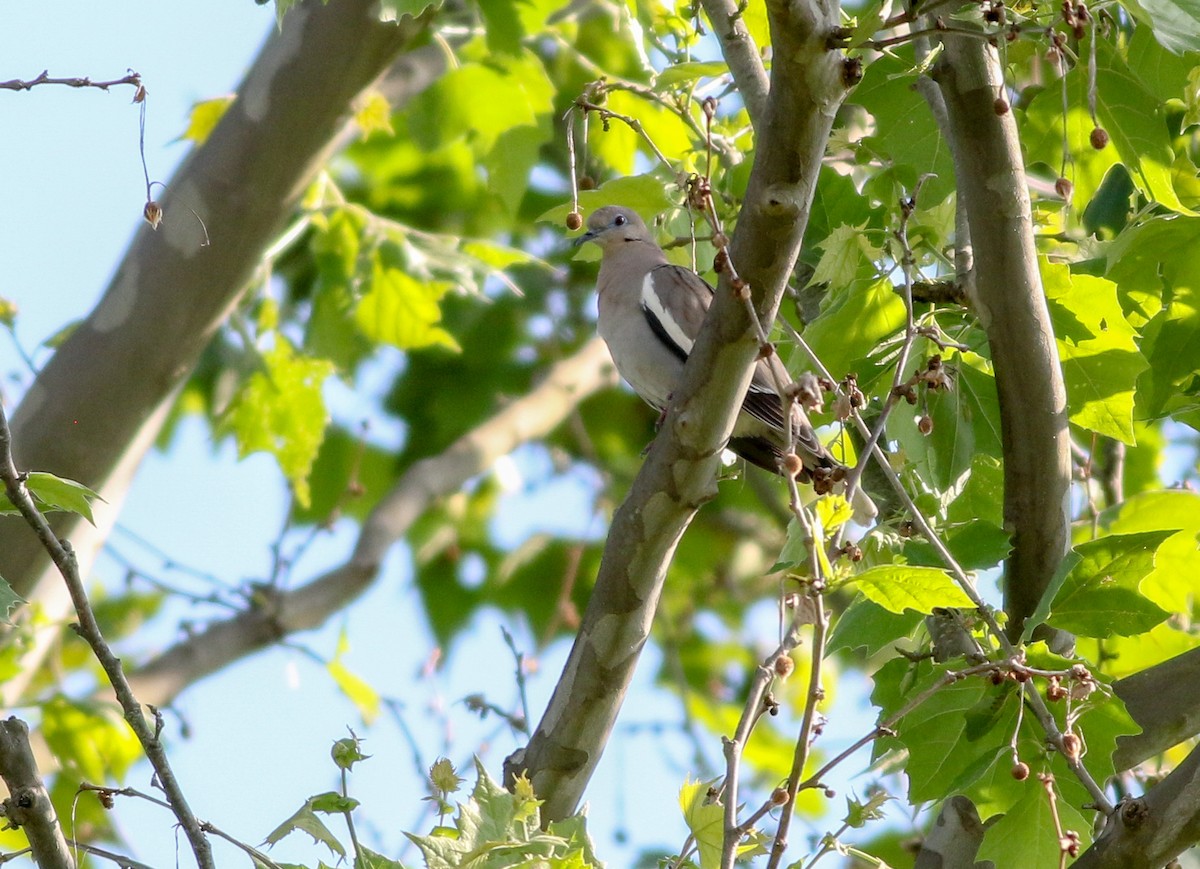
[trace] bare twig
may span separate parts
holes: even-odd
[[[25,91],[40,85],[60,85],[76,88],[94,88],[106,91],[113,87],[123,85],[131,85],[137,88],[142,88],[141,78],[138,73],[131,71],[123,77],[106,81],[94,81],[89,77],[71,77],[57,78],[49,76],[48,71],[44,71],[33,79],[27,80],[16,79],[0,82],[0,89],[5,89],[17,91]]]
[[[80,576],[74,554],[68,543],[59,539],[35,504],[24,484],[25,475],[18,472],[13,462],[11,436],[6,415],[0,406],[0,475],[9,499],[26,520],[54,562],[66,584],[79,621],[76,630],[89,645],[104,670],[122,708],[125,720],[134,732],[153,767],[159,784],[166,794],[175,815],[187,837],[201,869],[215,869],[209,844],[180,787],[157,735],[150,727],[140,705],[132,693],[119,660],[108,646],[102,635]]]

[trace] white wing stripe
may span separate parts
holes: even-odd
[[[654,286],[654,274],[652,270],[644,278],[641,296],[642,306],[649,316],[657,320],[663,331],[684,353],[690,355],[694,342],[693,338],[688,336],[674,317],[670,314]]]

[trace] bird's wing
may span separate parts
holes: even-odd
[[[714,295],[713,289],[695,273],[683,267],[671,264],[664,264],[651,269],[644,279],[641,296],[642,312],[655,335],[682,361],[689,355]]]
[[[743,411],[769,427],[777,434],[780,445],[784,440],[786,430],[783,411],[783,403],[776,387],[776,381],[785,385],[793,381],[791,376],[776,354],[772,355],[756,363],[752,380],[743,403]],[[818,437],[800,405],[792,405],[792,429],[797,453],[810,462],[816,461],[823,466],[833,459]]]

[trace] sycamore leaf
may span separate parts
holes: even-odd
[[[689,777],[680,789],[679,801],[687,827],[698,845],[701,869],[715,869],[719,866],[724,833],[724,809],[721,803],[709,797],[709,793],[716,786],[716,781],[708,782],[692,781]]]
[[[351,672],[343,662],[344,655],[349,649],[349,640],[344,628],[339,636],[337,648],[334,658],[326,664],[326,669],[344,695],[355,705],[365,724],[370,725],[378,715],[381,707],[381,700],[378,692],[360,677]]]
[[[322,392],[324,381],[333,371],[333,365],[325,360],[307,358],[298,354],[282,336],[276,336],[276,345],[262,356],[263,368],[251,376],[229,410],[224,426],[236,436],[241,457],[260,451],[272,453],[292,486],[297,502],[306,507],[310,500],[308,475],[323,438],[328,419]]]
[[[1103,536],[1073,548],[1079,560],[1066,576],[1051,605],[1049,624],[1078,635],[1102,638],[1115,634],[1129,636],[1144,633],[1168,618],[1170,614],[1139,592],[1141,581],[1154,569],[1155,553],[1160,545],[1175,534],[1175,529]]]
[[[378,0],[378,17],[381,22],[396,22],[405,16],[418,17],[431,8],[435,9],[441,6],[442,0]],[[289,0],[290,3],[296,0]]]
[[[387,858],[360,845],[357,850],[354,866],[354,869],[405,869],[402,863]]]
[[[658,74],[655,80],[655,89],[665,89],[670,86],[681,83],[694,81],[700,78],[720,77],[729,73],[728,65],[723,61],[689,61],[671,65]]]
[[[819,245],[823,252],[811,279],[811,283],[828,283],[834,286],[845,286],[858,277],[862,267],[874,267],[874,262],[883,253],[870,242],[868,235],[864,231],[867,226],[865,222],[857,226],[841,225],[834,229]]]
[[[1164,47],[1176,54],[1200,51],[1200,4],[1195,0],[1122,0],[1121,4],[1140,21],[1148,25],[1156,40]]]
[[[1068,394],[1068,409],[1071,422],[1101,435],[1134,445],[1133,419],[1135,383],[1149,365],[1138,349],[1135,330],[1126,320],[1118,300],[1116,283],[1103,278],[1086,275],[1072,275],[1067,266],[1051,263],[1042,259],[1042,276],[1054,326]]]
[[[58,510],[78,514],[94,525],[94,520],[90,502],[94,500],[104,500],[95,492],[78,482],[43,472],[30,472],[26,480],[26,487],[35,500],[47,510]],[[16,507],[11,505],[5,496],[0,502],[0,513],[17,512]]]
[[[313,804],[317,797],[308,800],[290,817],[283,822],[266,836],[265,841],[266,845],[275,845],[292,832],[301,831],[310,835],[315,842],[322,843],[340,858],[345,858],[346,850],[315,812]]]
[[[25,602],[12,588],[10,584],[0,576],[0,624],[14,624],[9,618],[9,613],[17,606]]]
[[[196,103],[192,107],[187,127],[180,138],[192,141],[199,145],[204,143],[235,99],[235,95],[228,95]]]
[[[869,569],[846,581],[856,585],[866,598],[894,613],[901,613],[908,608],[930,615],[937,608],[973,608],[975,604],[949,575],[946,571],[936,568],[906,565],[880,565]]]
[[[1066,800],[1058,799],[1054,810],[1041,784],[1030,784],[1024,791],[1017,804],[995,822],[988,825],[978,855],[978,860],[991,860],[996,867],[1033,867],[1060,865],[1061,853],[1055,818],[1065,829],[1079,833],[1084,850],[1090,840],[1091,822]]]
[[[72,701],[57,695],[43,706],[41,732],[54,755],[75,775],[93,782],[104,782],[115,778],[120,781],[133,764],[142,757],[140,743],[119,712],[111,705],[81,701]]]
[[[419,281],[399,269],[387,266],[377,257],[373,263],[370,289],[357,305],[354,316],[360,331],[368,338],[407,350],[439,345],[458,352],[462,350],[452,336],[438,325],[442,316],[438,302],[452,286],[448,281]]]
[[[383,94],[377,91],[371,91],[356,111],[354,118],[361,131],[361,139],[366,140],[375,132],[381,132],[394,136],[394,130],[391,123],[391,105]]]

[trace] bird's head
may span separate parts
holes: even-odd
[[[591,241],[606,251],[620,244],[627,242],[650,241],[649,231],[640,216],[633,210],[625,207],[610,205],[597,210],[587,219],[587,231],[575,241],[576,246]]]

